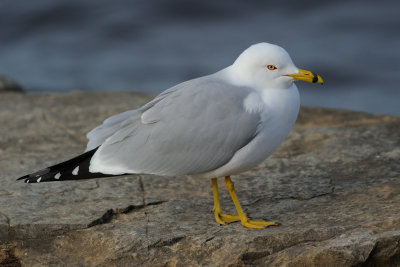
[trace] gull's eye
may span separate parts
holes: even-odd
[[[275,70],[278,68],[276,66],[272,65],[267,65],[267,69],[270,70]]]

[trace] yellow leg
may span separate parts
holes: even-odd
[[[238,213],[238,215],[243,226],[248,228],[263,229],[269,226],[276,226],[277,224],[273,222],[267,222],[263,220],[259,220],[253,221],[255,220],[249,220],[244,212],[243,212],[238,200],[236,194],[234,190],[234,185],[229,176],[225,176],[225,185],[228,190],[236,208]]]
[[[218,187],[217,178],[212,178],[211,180],[212,182],[214,205],[213,211],[215,216],[215,219],[219,224],[224,225],[227,223],[235,222],[236,221],[240,221],[240,218],[238,214],[223,214],[220,205],[218,191]]]

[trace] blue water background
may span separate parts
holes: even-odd
[[[133,1],[85,0],[2,0],[0,4],[0,73],[12,77],[28,91],[41,91],[64,92],[72,90],[96,91],[102,90],[158,93],[180,82],[215,72],[231,64],[240,52],[252,44],[264,41],[281,45],[290,53],[295,64],[299,67],[319,73],[325,80],[325,86],[303,83],[298,83],[303,105],[342,108],[377,113],[400,114],[400,0],[374,1],[316,1],[312,0],[292,1],[244,1],[177,0],[161,1],[137,0]]]

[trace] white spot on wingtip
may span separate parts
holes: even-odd
[[[61,177],[61,173],[59,171],[54,177],[54,179],[59,179]]]
[[[77,166],[72,172],[73,175],[77,175],[79,170],[79,166]]]
[[[41,181],[42,177],[39,177],[37,180],[38,183]]]
[[[262,111],[264,107],[264,104],[262,100],[260,95],[257,93],[251,93],[244,99],[243,104],[243,106],[246,112],[251,113],[257,113]]]

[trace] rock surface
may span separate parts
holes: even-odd
[[[131,93],[86,93],[75,92],[67,94],[22,94],[3,93],[0,100],[0,266],[177,266],[244,266],[248,265],[289,266],[400,266],[400,118],[344,111],[313,108],[302,108],[297,124],[288,138],[270,158],[254,170],[233,177],[239,199],[250,216],[279,222],[281,226],[258,230],[245,229],[238,223],[222,226],[217,225],[211,212],[213,204],[210,179],[196,180],[189,177],[174,177],[170,178],[145,175],[74,182],[25,184],[14,179],[25,174],[67,159],[82,152],[85,147],[85,133],[112,114],[137,107],[149,100],[150,96]],[[220,179],[221,205],[226,212],[233,212],[233,206]]]

